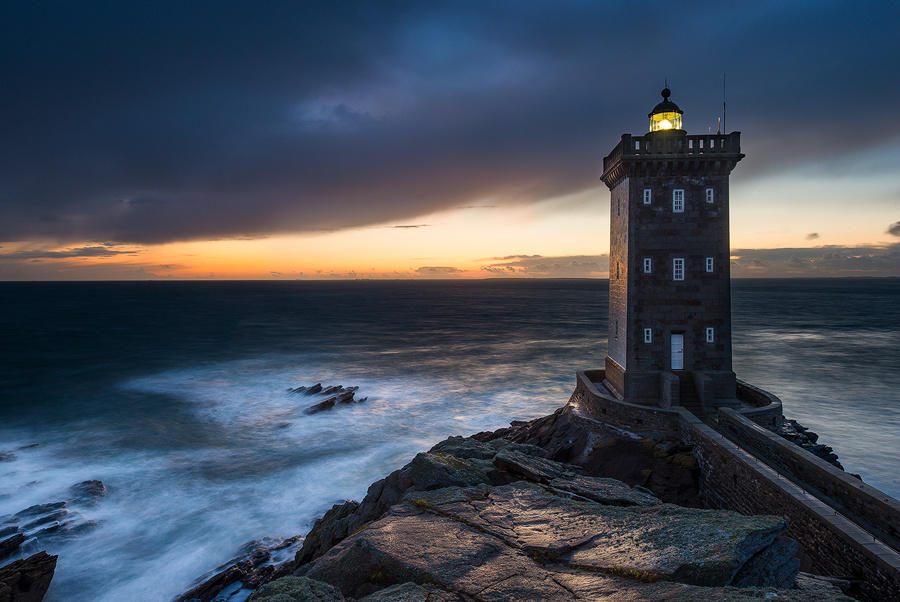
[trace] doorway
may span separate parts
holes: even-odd
[[[681,333],[673,333],[671,336],[671,370],[684,370],[684,335]]]

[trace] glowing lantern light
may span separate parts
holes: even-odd
[[[670,92],[669,88],[664,88],[661,92],[663,99],[649,114],[650,122],[650,132],[665,130],[682,130],[682,119],[683,111],[674,103],[669,100]]]

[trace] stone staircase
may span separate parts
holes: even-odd
[[[702,419],[705,415],[705,411],[697,393],[691,373],[687,371],[673,371],[679,378],[679,404],[698,417]]]

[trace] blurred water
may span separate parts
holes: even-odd
[[[307,532],[313,520],[337,500],[362,497],[369,484],[409,460],[415,453],[448,436],[498,428],[513,420],[541,416],[564,404],[574,385],[574,370],[602,366],[606,343],[606,280],[526,281],[461,282],[63,283],[0,284],[0,451],[15,450],[16,459],[0,463],[0,517],[36,503],[65,499],[68,486],[85,479],[103,479],[111,493],[96,507],[79,509],[85,517],[100,521],[100,528],[69,542],[34,542],[61,556],[48,600],[166,600],[187,589],[193,579],[229,559],[242,543],[263,536],[287,536]],[[895,468],[900,464],[900,364],[900,280],[822,280],[818,281],[736,281],[734,287],[735,370],[740,377],[781,395],[788,413],[821,434],[823,441],[835,447],[847,469],[894,495],[900,494]],[[302,413],[312,398],[287,394],[286,388],[317,382],[358,386],[368,402],[310,416]]]

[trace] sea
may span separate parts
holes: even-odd
[[[94,504],[71,507],[95,527],[75,536],[31,539],[11,560],[44,549],[60,558],[46,601],[171,600],[252,540],[304,534],[331,504],[363,497],[369,484],[403,465],[418,452],[451,435],[466,435],[545,415],[565,404],[575,385],[575,371],[602,367],[606,349],[607,280],[479,280],[475,281],[359,281],[0,283],[0,458],[0,519],[32,505],[71,499],[70,486],[83,480],[101,479],[109,493]],[[846,469],[897,498],[900,490],[900,279],[735,280],[733,281],[733,364],[738,377],[777,394],[783,401],[785,414],[820,434],[820,441],[834,447]],[[317,383],[359,387],[355,397],[368,400],[309,415],[303,411],[317,399],[287,390]]]

